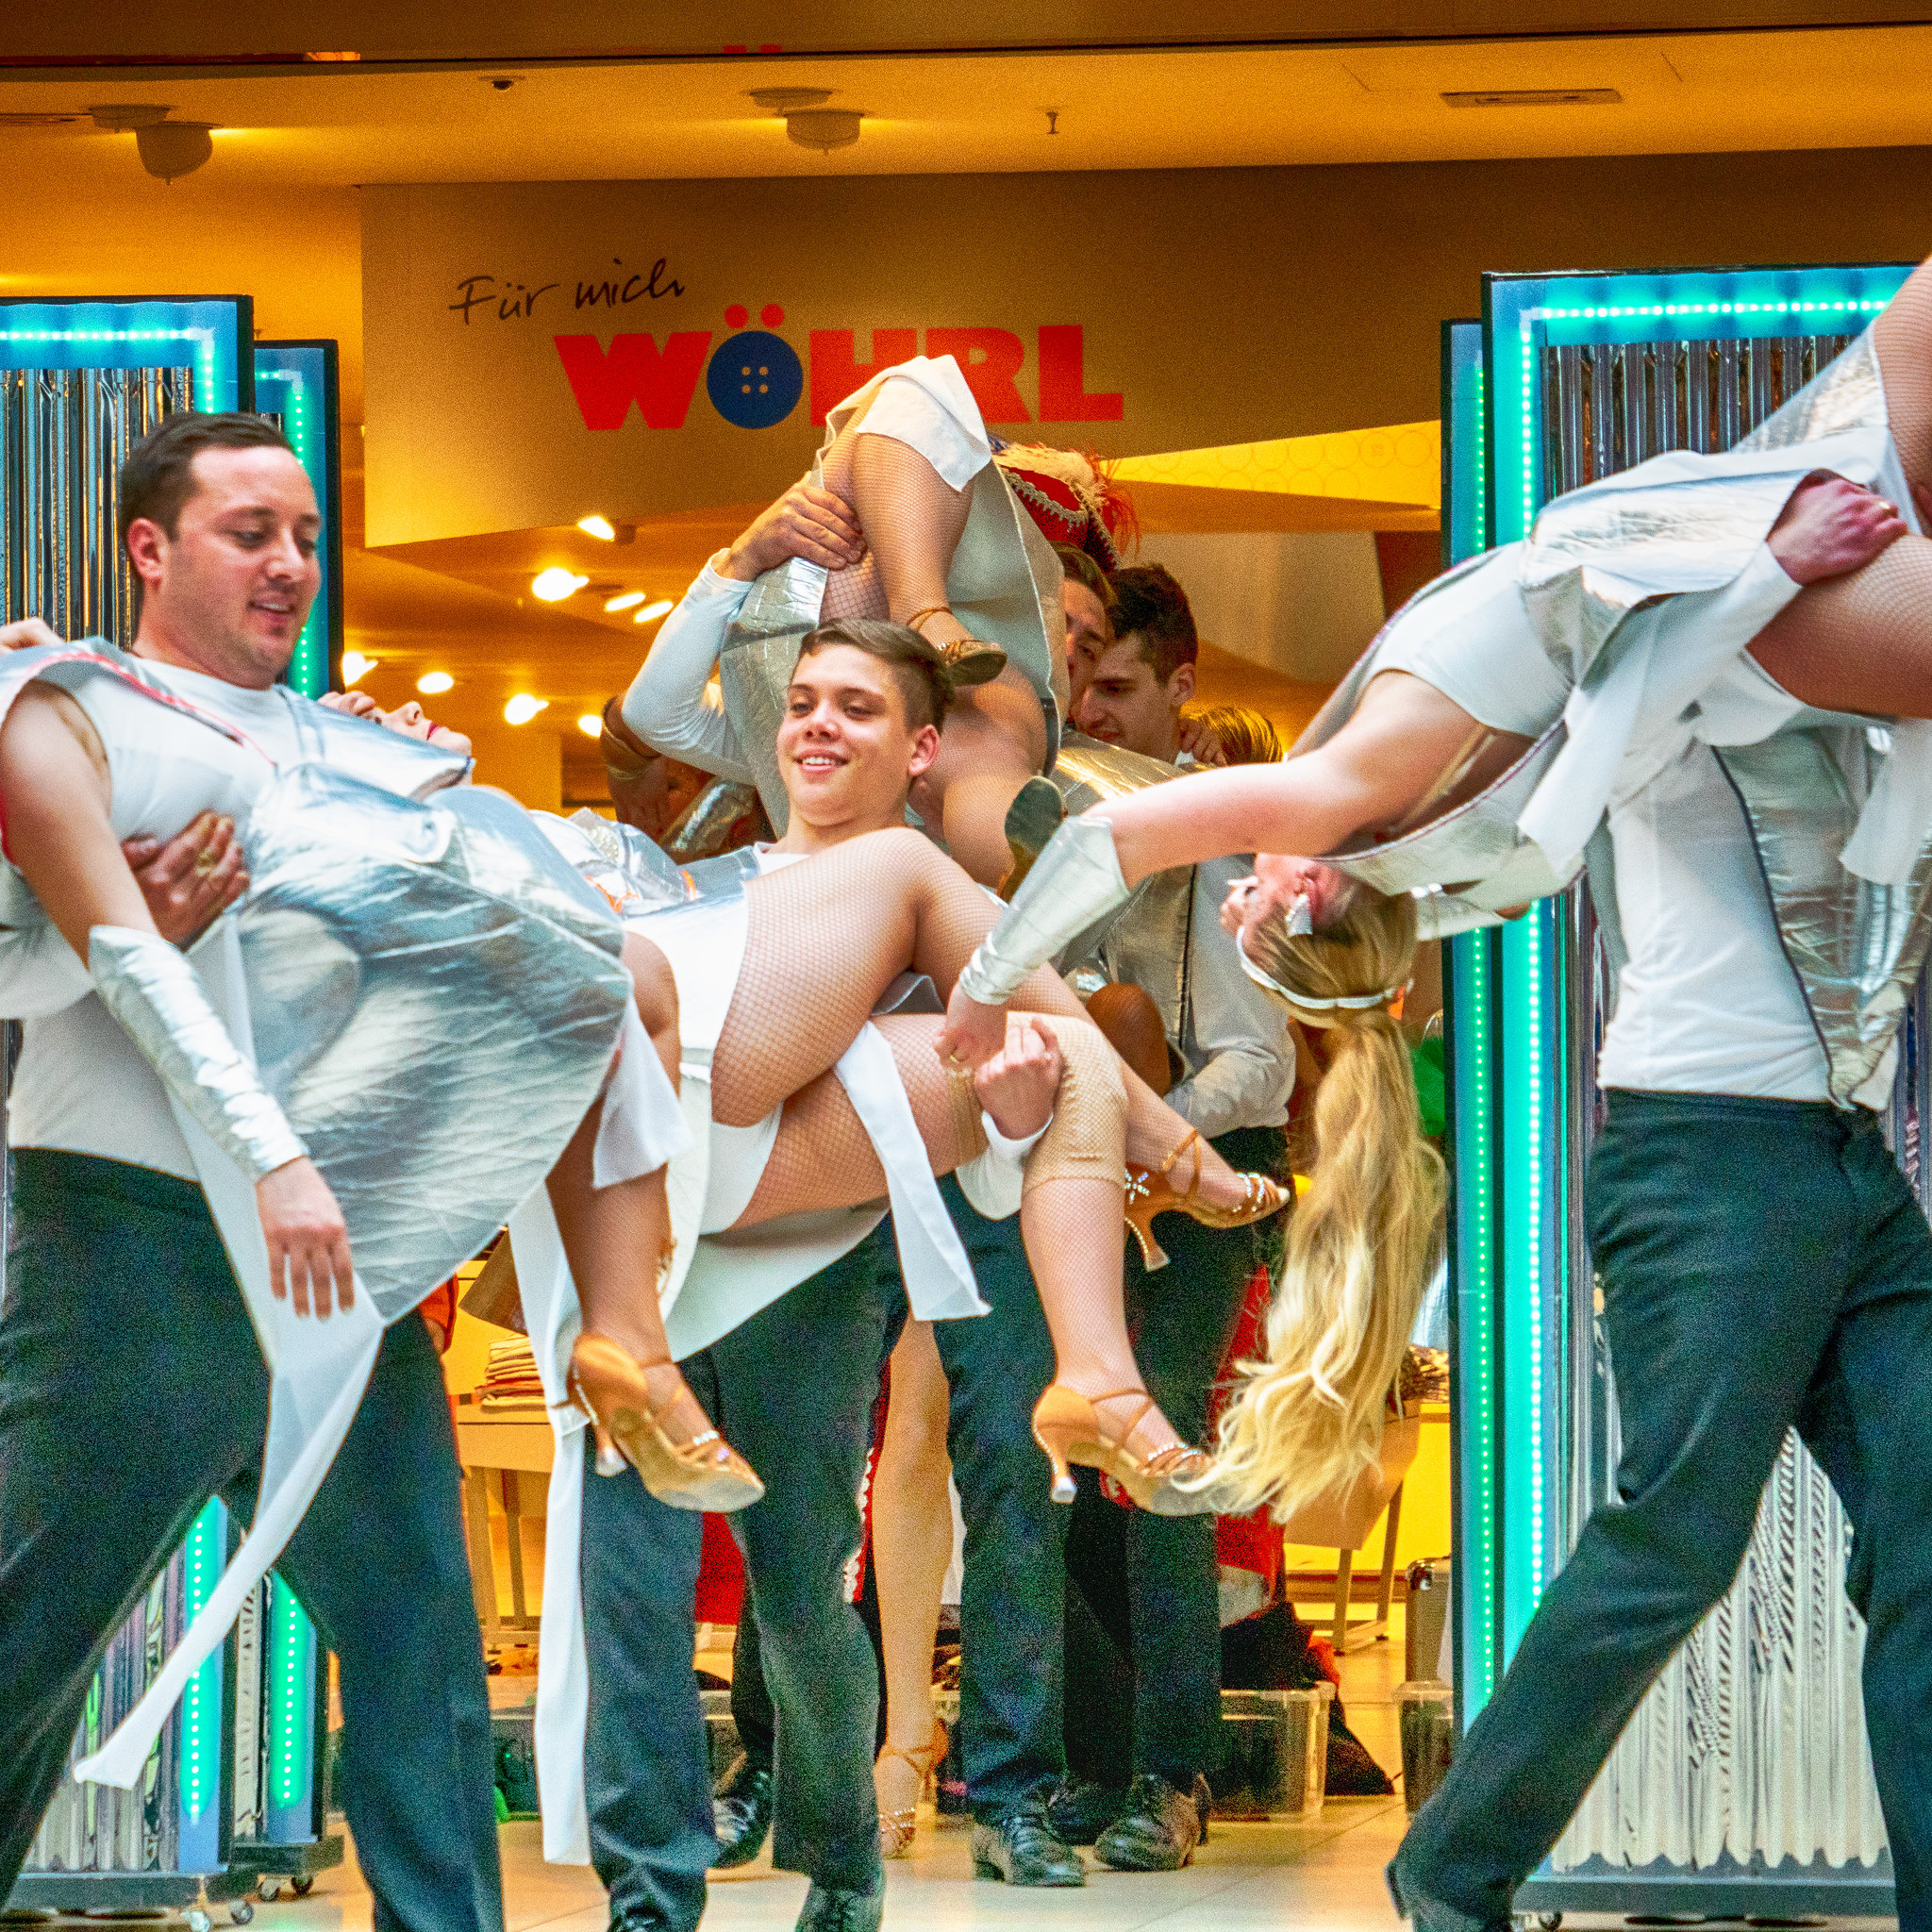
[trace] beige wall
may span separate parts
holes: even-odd
[[[594,334],[601,352],[616,332],[727,336],[726,306],[783,307],[778,334],[806,358],[812,330],[854,329],[861,359],[876,328],[969,327],[1006,329],[1024,353],[1013,385],[1029,415],[1039,405],[1039,325],[1083,327],[1087,391],[1122,397],[1119,419],[995,424],[1002,433],[1130,454],[1419,419],[1438,413],[1438,324],[1478,308],[1481,271],[1918,258],[1932,248],[1924,149],[1782,154],[1132,174],[471,186],[364,191],[364,255],[371,540],[378,542],[568,522],[592,506],[621,516],[767,495],[797,475],[817,441],[807,399],[776,428],[739,429],[712,410],[700,380],[681,427],[647,427],[635,408],[616,430],[586,428],[554,344],[558,333]],[[626,271],[661,259],[685,292],[608,311],[575,308],[574,291],[621,257]],[[458,277],[486,271],[505,282],[560,284],[525,318],[453,311]]]

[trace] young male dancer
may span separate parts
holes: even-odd
[[[877,1861],[877,1814],[872,1778],[876,1677],[870,1643],[842,1595],[842,1568],[858,1537],[856,1502],[879,1367],[905,1316],[895,1271],[874,1239],[685,1365],[702,1400],[715,1399],[752,1438],[769,1499],[741,1515],[763,1673],[777,1716],[776,1812],[779,1863],[810,1872],[823,1892],[869,1894]],[[1058,1641],[1061,1519],[1042,1489],[1025,1417],[1053,1373],[1050,1341],[1015,1224],[979,1216],[950,1178],[941,1191],[992,1314],[979,1321],[936,1323],[934,1333],[954,1392],[948,1433],[967,1523],[961,1718],[976,1858],[1013,1883],[1080,1884],[1081,1860],[1048,1830],[1043,1796],[1061,1772],[1059,1673],[1045,1666]],[[799,664],[787,709],[805,721],[790,757],[778,759],[791,822],[772,855],[814,852],[904,822],[908,797],[930,770],[940,733],[925,715],[920,665],[895,665],[850,646],[818,651]],[[757,578],[789,557],[842,569],[864,554],[847,506],[828,492],[804,483],[788,491],[703,573],[660,635],[626,705],[633,727],[655,744],[650,719],[664,716],[691,760],[727,777],[747,777],[721,712],[704,710],[704,693],[728,625]],[[848,1369],[811,1387],[809,1413],[738,1418],[734,1389],[771,1397],[770,1363],[803,1351]],[[729,1820],[733,1837],[757,1851],[762,1795],[756,1763],[725,1801],[751,1815]],[[695,717],[706,728],[700,742],[684,727]],[[590,1624],[588,1643],[608,1646]]]

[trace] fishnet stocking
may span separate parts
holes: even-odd
[[[1908,481],[1921,486],[1932,485],[1932,260],[1916,269],[1874,324],[1874,339],[1882,373],[1891,429]]]
[[[857,513],[869,550],[859,566],[830,575],[821,610],[824,621],[852,616],[887,617],[901,622],[923,610],[947,603],[946,575],[969,513],[970,494],[948,486],[921,453],[892,437],[865,433],[862,417],[841,428],[823,460],[824,487],[846,501]],[[941,613],[921,622],[920,629],[937,644],[971,635],[963,624]]]
[[[902,971],[924,973],[946,998],[967,959],[1001,909],[930,841],[908,830],[867,834],[747,885],[748,937],[736,988],[713,1055],[712,1117],[728,1125],[752,1125],[832,1067],[858,1032],[885,988]],[[1127,1095],[1126,1158],[1140,1166],[1158,1166],[1189,1132],[1188,1124],[1135,1075],[1124,1070]],[[1227,1163],[1197,1141],[1172,1178],[1184,1188],[1198,1158],[1204,1196],[1229,1207],[1243,1197]],[[1042,969],[1023,985],[1012,1008],[1086,1021],[1084,1008],[1056,974]]]
[[[1052,1026],[1063,1061],[1054,1120],[1028,1162],[1021,1228],[1058,1357],[1057,1379],[1091,1396],[1144,1388],[1126,1332],[1122,1294],[1124,1241],[1122,1170],[1127,1100],[1119,1062],[1096,1029],[1083,1020],[1057,1020]],[[857,1205],[882,1197],[887,1181],[868,1137],[835,1074],[820,1074],[786,1101],[780,1131],[759,1184],[737,1225],[747,1226],[801,1211]],[[934,1049],[941,1023],[937,1017],[908,1016],[875,1021],[891,1048],[934,1173],[948,1174],[984,1150],[978,1105],[968,1083],[946,1074]],[[1138,1453],[1153,1454],[1178,1439],[1154,1409],[1133,1434]]]
[[[1753,641],[1751,654],[1788,691],[1819,708],[1921,718],[1932,717],[1932,541],[1908,535],[1896,541],[1874,561],[1849,575],[1807,587]]]

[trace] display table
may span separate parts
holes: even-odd
[[[460,1401],[456,1410],[458,1457],[464,1473],[464,1500],[475,1602],[486,1642],[529,1641],[540,1629],[540,1618],[528,1609],[524,1574],[522,1526],[525,1516],[542,1517],[554,1454],[554,1430],[541,1407],[491,1417]],[[490,1502],[495,1497],[508,1524],[508,1561],[511,1608],[507,1618],[499,1610],[490,1521]]]

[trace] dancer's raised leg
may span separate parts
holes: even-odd
[[[730,1125],[751,1125],[837,1062],[893,977],[908,970],[930,975],[943,999],[1001,908],[928,841],[908,829],[871,833],[747,885],[748,934],[737,985],[713,1057],[713,1117]],[[1253,1200],[1253,1190],[1137,1076],[1124,1072],[1127,1094],[1126,1161],[1158,1172],[1179,1154],[1169,1178],[1208,1210],[1240,1211]],[[1057,975],[1044,969],[1024,984],[1012,1008],[1085,1021],[1084,1008]]]

